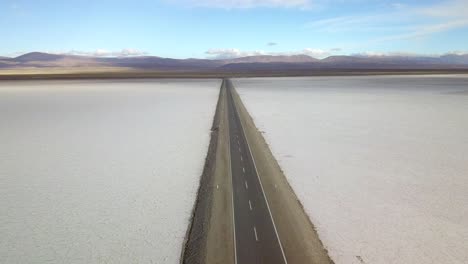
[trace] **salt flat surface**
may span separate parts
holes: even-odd
[[[468,263],[468,75],[460,76],[435,76],[341,77],[238,79],[235,84],[245,104],[260,130],[264,130],[266,139],[310,217],[335,263]]]
[[[0,82],[0,263],[178,263],[209,141],[209,135],[220,85],[219,81],[176,80],[162,81],[129,81],[33,82]]]

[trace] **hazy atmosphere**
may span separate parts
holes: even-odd
[[[450,53],[466,53],[468,40],[468,4],[467,0],[419,1],[412,0],[394,1],[355,0],[351,1],[325,0],[230,0],[209,0],[195,1],[191,0],[93,1],[58,1],[6,0],[0,2],[0,33],[2,40],[0,47],[0,56],[14,57],[31,51],[100,56],[126,56],[149,55],[177,58],[227,58],[254,55],[281,55],[304,54],[319,58],[335,55],[426,55],[435,56]]]

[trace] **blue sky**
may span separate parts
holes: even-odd
[[[468,52],[468,0],[426,1],[344,0],[147,0],[140,1],[108,0],[82,0],[78,1],[48,0],[0,0],[0,56],[13,56],[32,51],[104,56],[152,55],[179,58],[219,58],[261,54],[298,54],[302,53],[321,58],[331,55],[365,54],[370,55],[412,54],[435,55],[455,52],[460,53]]]

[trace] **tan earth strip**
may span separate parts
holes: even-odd
[[[229,160],[227,105],[226,90],[222,84],[219,95],[218,101],[211,131],[211,138],[199,187],[190,223],[187,232],[181,254],[181,264],[223,263],[232,264],[234,261],[234,257],[232,205],[232,187],[229,166]]]
[[[298,199],[269,148],[262,135],[258,130],[236,91],[233,90],[234,101],[239,112],[241,122],[245,130],[247,140],[251,148],[253,156],[257,166],[258,173],[263,185],[265,194],[268,198],[269,204],[285,254],[288,264],[321,263],[333,263],[319,238],[314,226],[307,215],[304,211],[302,205]]]

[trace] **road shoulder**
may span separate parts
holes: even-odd
[[[241,122],[245,130],[247,141],[250,146],[265,193],[268,199],[269,204],[286,257],[289,264],[300,263],[333,263],[319,238],[314,226],[303,209],[302,205],[298,199],[269,148],[261,133],[256,127],[252,119],[234,88],[233,93],[234,101],[238,110]]]
[[[186,264],[219,263],[234,264],[233,239],[232,192],[232,185],[229,170],[229,148],[228,143],[229,139],[228,135],[229,131],[228,124],[226,89],[222,86],[220,90],[216,111],[213,122],[210,144],[203,171],[192,217],[182,255],[181,262]]]

